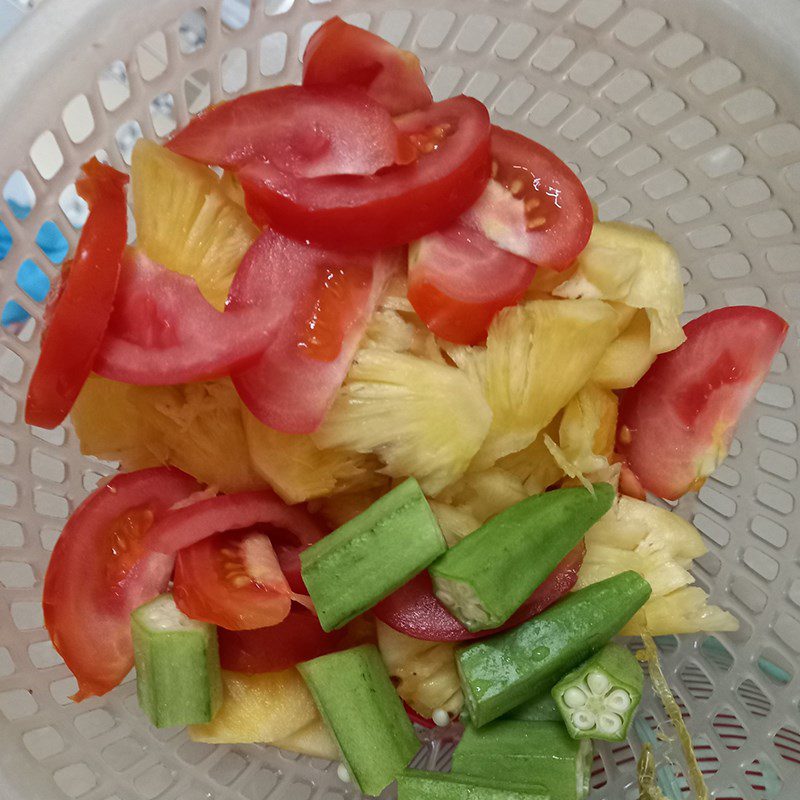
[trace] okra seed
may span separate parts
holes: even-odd
[[[623,689],[617,689],[610,694],[607,699],[607,706],[614,711],[622,713],[626,711],[630,708],[632,700],[630,694]]]
[[[613,734],[620,730],[622,726],[622,719],[619,715],[612,713],[606,713],[600,715],[598,722],[598,729],[604,733]]]
[[[596,695],[602,695],[606,693],[611,686],[609,679],[604,673],[597,671],[592,671],[587,676],[586,681],[592,693]]]
[[[584,691],[577,687],[571,687],[563,694],[563,702],[570,708],[576,709],[583,707],[586,703],[587,697]]]
[[[582,710],[578,710],[573,713],[571,718],[574,726],[579,730],[585,731],[594,728],[596,724],[596,718],[594,714],[588,711]]]
[[[337,769],[337,774],[340,780],[345,783],[349,783],[351,779],[348,769],[346,768],[344,764],[340,764]]]
[[[444,709],[438,708],[433,711],[432,718],[435,724],[440,727],[447,727],[450,723],[450,718],[448,713]]]

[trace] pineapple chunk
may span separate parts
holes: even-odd
[[[284,750],[333,761],[341,758],[340,750],[328,727],[321,717],[305,727],[287,737],[275,741],[271,744]]]
[[[296,435],[279,432],[263,424],[244,408],[243,414],[246,437],[251,461],[256,472],[267,481],[278,494],[289,504],[304,502],[310,499],[353,491],[382,483],[384,478],[376,473],[379,463],[375,457],[340,449],[319,449],[309,435]]]
[[[374,487],[358,492],[338,494],[312,501],[310,505],[311,510],[320,514],[332,529],[340,527],[363,512],[391,488],[392,483],[390,478],[384,475],[384,482]]]
[[[511,472],[496,466],[490,469],[469,473],[438,495],[437,502],[445,504],[477,521],[481,524],[491,517],[529,496],[520,477]]]
[[[381,472],[397,478],[414,475],[428,494],[435,494],[458,479],[466,470],[485,437],[491,421],[491,413],[479,387],[457,368],[428,361],[408,354],[368,347],[359,351],[336,401],[319,431],[313,434],[314,442],[321,448],[341,447],[363,453],[374,452],[385,465]]]
[[[431,718],[435,709],[443,709],[453,716],[458,715],[464,703],[455,660],[455,646],[451,642],[440,643],[415,639],[398,632],[379,621],[377,625],[378,646],[390,676],[395,679],[398,694],[408,705],[423,717]]]
[[[615,313],[610,306],[600,301],[578,300],[559,301],[539,300],[500,311],[490,327],[485,355],[477,357],[486,363],[472,368],[484,376],[484,391],[493,415],[491,429],[474,463],[475,468],[486,468],[504,456],[527,447],[587,381],[605,350],[616,335]]]
[[[672,634],[694,633],[700,631],[708,632],[737,631],[740,624],[733,615],[717,606],[707,604],[707,594],[700,587],[684,587],[665,597],[652,599],[645,608],[645,628],[654,636]],[[638,628],[631,633],[639,633]]]
[[[557,415],[554,419],[536,438],[528,447],[504,457],[497,462],[497,466],[517,476],[521,480],[525,490],[528,495],[540,494],[561,479],[564,473],[561,467],[548,448],[546,442],[547,438],[557,437],[560,424],[561,415]]]
[[[480,522],[474,515],[464,508],[450,505],[443,502],[431,500],[429,502],[431,509],[436,517],[443,535],[448,545],[453,546],[459,541],[474,531],[480,526]]]
[[[209,168],[178,155],[146,139],[139,139],[132,153],[131,180],[133,196],[133,212],[136,225],[137,245],[153,260],[172,270],[193,277],[207,300],[218,310],[223,310],[232,279],[244,254],[258,235],[258,230],[249,218],[244,208],[230,197],[236,192],[230,177],[222,184],[219,177]]]
[[[677,348],[685,339],[679,320],[684,300],[679,261],[674,250],[656,234],[648,230],[617,222],[595,224],[588,244],[577,260],[578,267],[574,275],[553,290],[557,297],[599,299],[621,302],[631,307],[644,309],[650,321],[650,346],[654,355]]]
[[[646,312],[638,309],[626,329],[611,344],[601,358],[592,376],[592,380],[599,385],[609,389],[624,389],[635,385],[651,366],[657,355],[650,346],[650,322]]]

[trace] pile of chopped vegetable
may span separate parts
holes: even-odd
[[[83,453],[119,464],[120,472],[97,488],[72,514],[57,543],[44,581],[43,614],[54,645],[78,681],[77,701],[112,691],[135,664],[141,710],[159,727],[188,725],[193,739],[209,742],[261,742],[343,762],[362,792],[376,795],[395,780],[406,799],[582,800],[588,796],[593,740],[624,741],[644,690],[642,668],[615,637],[642,634],[656,693],[670,698],[648,635],[735,630],[738,622],[694,584],[690,565],[706,548],[693,525],[645,499],[647,493],[670,500],[697,489],[725,457],[739,416],[765,377],[787,331],[786,323],[767,309],[742,307],[706,312],[682,328],[683,290],[677,253],[655,233],[625,224],[597,222],[582,183],[553,153],[523,135],[493,126],[483,104],[465,95],[434,103],[416,57],[334,17],[312,36],[304,57],[303,85],[267,89],[210,107],[163,145],[141,139],[134,149],[130,174],[136,242],[127,246],[126,175],[93,159],[76,185],[91,212],[49,303],[40,359],[30,385],[25,419],[32,425],[55,428],[70,414]],[[412,722],[443,725],[460,716],[466,728],[448,775],[407,770],[419,744]],[[658,798],[651,753],[641,764],[643,796]]]

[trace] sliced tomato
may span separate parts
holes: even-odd
[[[338,649],[348,631],[344,629],[327,633],[321,628],[317,616],[305,608],[294,605],[286,619],[276,625],[250,630],[229,631],[223,628],[218,629],[220,660],[223,669],[252,674],[281,671],[292,667],[299,663],[333,652]]]
[[[167,147],[177,153],[205,164],[237,169],[252,161],[268,161],[288,175],[310,178],[326,175],[369,175],[385,167],[408,161],[409,149],[406,138],[400,134],[387,110],[360,89],[345,86],[305,87],[287,85],[248,94],[210,108],[196,117],[167,143]]]
[[[494,630],[472,633],[441,604],[434,594],[430,577],[427,571],[421,573],[376,606],[374,612],[377,618],[397,631],[414,638],[432,641],[465,641],[484,637],[518,625],[539,614],[574,587],[585,553],[585,547],[582,543],[567,555],[546,580],[535,590],[531,596],[504,625]]]
[[[548,149],[520,134],[493,125],[491,143],[493,180],[465,216],[465,221],[479,229],[499,246],[538,265],[559,271],[567,268],[586,246],[593,226],[593,212],[590,200],[581,182],[568,166]]]
[[[77,191],[89,205],[89,213],[72,260],[66,262],[48,300],[41,342],[41,352],[29,386],[25,412],[26,423],[45,428],[54,428],[65,419],[90,373],[110,319],[120,271],[119,261],[125,246],[127,226],[125,192],[127,176],[93,158],[82,166],[83,175],[76,183]]]
[[[193,478],[177,470],[161,467],[118,475],[90,495],[70,517],[56,544],[45,575],[42,604],[45,624],[54,646],[78,680],[79,689],[73,699],[77,701],[107,692],[119,684],[133,666],[133,649],[130,630],[130,612],[166,589],[175,558],[148,550],[143,544],[147,531],[173,504],[200,488]]]
[[[140,385],[161,385],[187,383],[222,376],[257,360],[269,341],[273,330],[281,321],[279,309],[241,309],[236,313],[220,313],[206,301],[192,278],[165,269],[137,251],[128,249],[123,257],[122,268],[114,310],[94,367],[97,373],[113,380]]]
[[[254,415],[272,428],[289,433],[310,433],[319,426],[344,379],[364,329],[389,276],[403,265],[404,253],[398,249],[377,254],[335,252],[298,242],[267,228],[248,251],[235,277],[228,301],[230,311],[250,307],[272,306],[276,299],[283,305],[279,312],[287,321],[274,332],[270,347],[263,353],[258,363],[234,376],[234,383],[243,401]]]
[[[310,38],[303,56],[303,86],[331,85],[360,87],[395,116],[431,105],[432,97],[421,69],[419,59],[413,54],[398,48],[375,34],[344,22],[339,16],[327,20]]]
[[[398,128],[412,139],[419,151],[419,158],[412,163],[388,168],[374,175],[299,178],[266,161],[250,162],[239,171],[248,211],[257,224],[268,224],[288,235],[303,241],[309,240],[328,247],[356,250],[385,248],[407,243],[449,224],[474,203],[486,186],[490,170],[490,125],[487,109],[478,101],[462,95],[394,119]]]
[[[177,605],[187,616],[232,630],[247,630],[276,625],[288,616],[294,596],[282,571],[272,544],[270,534],[256,529],[215,534],[181,550],[177,555],[173,584],[173,596]]]
[[[303,506],[289,506],[271,490],[220,495],[204,499],[171,511],[154,524],[147,537],[146,544],[153,551],[171,554],[190,546],[216,533],[252,527],[256,525],[268,525],[288,533],[296,546],[307,546],[319,540],[324,534],[323,530]]]
[[[472,345],[482,341],[494,316],[503,308],[518,303],[529,286],[536,268],[528,261],[499,248],[481,233],[459,221],[443,230],[429,234],[413,244],[409,249],[408,298],[419,316],[431,331],[445,340],[461,344]]]
[[[738,421],[743,411],[755,396],[786,336],[789,324],[773,312],[761,308],[741,306],[721,309],[704,314],[684,326],[686,340],[677,349],[659,356],[639,382],[624,393],[620,404],[617,449],[626,459],[628,465],[645,489],[665,499],[676,499],[686,492],[699,489],[706,479],[726,457]]]

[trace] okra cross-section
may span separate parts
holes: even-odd
[[[446,550],[446,544],[436,519],[417,481],[412,477],[381,498],[361,514],[301,553],[302,577],[313,601],[323,630],[329,631],[339,628],[383,599],[419,573]]]
[[[636,658],[626,649],[612,642],[563,678],[552,688],[552,696],[558,706],[568,731],[573,738],[590,738],[611,741],[624,741],[635,711],[641,700],[643,685],[643,672]]]

